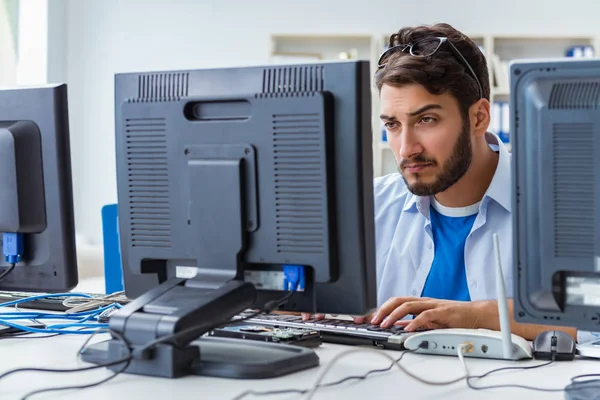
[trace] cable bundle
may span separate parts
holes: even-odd
[[[122,300],[117,297],[120,293],[101,297],[97,297],[82,293],[60,293],[56,294],[47,294],[25,298],[4,303],[0,303],[0,307],[16,306],[17,312],[0,312],[0,325],[7,326],[24,332],[50,334],[92,334],[100,329],[108,329],[108,324],[99,322],[102,316],[111,311],[123,307],[115,300]],[[66,297],[77,299],[77,303],[65,301],[68,305],[74,307],[63,313],[51,313],[19,310],[17,305],[40,299],[53,297]],[[17,321],[30,320],[45,326],[44,328],[33,327],[17,323]],[[62,323],[46,323],[52,321],[66,321]]]

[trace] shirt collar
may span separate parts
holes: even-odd
[[[511,174],[511,156],[505,145],[496,134],[489,132],[486,135],[486,139],[490,145],[497,146],[499,153],[499,161],[494,175],[486,193],[484,199],[488,197],[495,201],[509,212],[512,210],[512,197]]]
[[[499,154],[499,158],[496,170],[494,174],[491,182],[483,198],[490,198],[495,201],[510,213],[512,208],[511,167],[511,157],[505,145],[496,134],[487,131],[486,136],[486,141],[491,147],[498,150]],[[403,211],[410,211],[415,209],[419,210],[422,214],[428,218],[430,202],[429,196],[417,196],[410,193],[405,202]]]

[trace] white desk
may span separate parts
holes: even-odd
[[[312,387],[321,368],[336,354],[349,348],[345,346],[325,344],[317,351],[321,359],[321,367],[272,380],[246,380],[242,381],[191,376],[172,380],[123,374],[97,387],[81,390],[47,393],[34,396],[31,400],[60,399],[88,400],[125,399],[129,400],[180,399],[231,399],[247,389],[264,390]],[[429,386],[416,381],[394,368],[390,371],[370,376],[367,380],[348,382],[338,387],[321,389],[313,399],[360,399],[387,398],[400,395],[415,399],[436,399],[445,398],[468,399],[564,399],[563,392],[547,393],[505,388],[480,391],[469,389],[464,381],[446,386]],[[87,365],[77,359],[76,352],[86,339],[86,335],[70,335],[41,339],[12,339],[0,340],[1,373],[17,367],[30,367],[69,368]],[[587,360],[577,360],[572,362],[563,362],[533,370],[501,372],[474,383],[479,385],[524,384],[540,387],[561,388],[568,384],[571,376],[587,373],[600,373],[600,362]],[[62,374],[31,372],[19,373],[0,380],[0,399],[8,400],[18,399],[27,392],[40,388],[92,382],[109,376],[112,372],[102,369],[80,373]],[[402,361],[403,366],[410,366],[413,373],[431,380],[447,380],[461,375],[463,371],[457,358],[407,354]],[[340,360],[326,377],[325,383],[351,375],[360,375],[372,369],[386,367],[390,361],[376,354],[359,353]],[[513,362],[467,359],[471,374],[479,374],[502,366],[533,365],[541,361]],[[291,394],[283,396],[246,397],[245,399],[303,399],[301,395]],[[104,335],[97,335],[93,341],[104,339]],[[396,357],[398,352],[387,352]]]

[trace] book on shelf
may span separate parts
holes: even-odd
[[[510,106],[508,102],[502,101],[497,101],[492,104],[491,117],[491,124],[490,122],[491,131],[497,134],[503,143],[510,143]]]

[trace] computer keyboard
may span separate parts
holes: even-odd
[[[308,328],[321,332],[323,342],[360,345],[367,344],[390,349],[399,350],[404,349],[403,342],[399,337],[407,337],[414,332],[404,332],[404,327],[398,326],[394,326],[386,329],[369,323],[357,324],[352,321],[337,319],[311,319],[303,321],[302,316],[281,314],[267,314],[253,317],[244,321],[244,323],[266,326],[272,326],[298,328]],[[250,313],[242,313],[233,318],[234,321],[248,316]],[[391,343],[388,339],[394,335],[394,339]]]

